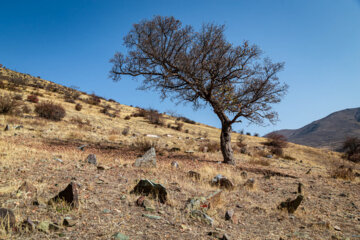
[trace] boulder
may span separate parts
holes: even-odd
[[[15,227],[16,221],[15,215],[14,214],[12,210],[4,208],[0,208],[0,226],[4,226],[6,230],[10,230],[8,229]]]
[[[281,202],[279,206],[278,207],[279,210],[286,208],[289,214],[290,212],[291,214],[295,212],[303,200],[303,195],[299,194],[296,199],[292,200],[290,198],[285,201],[286,202]]]
[[[140,180],[139,182],[130,193],[133,194],[139,194],[145,196],[149,196],[155,199],[159,199],[157,200],[161,203],[165,203],[167,200],[167,193],[166,189],[163,185],[154,183],[154,182],[144,179],[146,180]]]
[[[69,204],[72,208],[77,208],[79,207],[78,190],[77,184],[75,182],[71,182],[63,191],[59,192],[56,196],[52,198],[49,202],[55,202],[63,200],[64,201]]]
[[[96,155],[94,154],[89,154],[86,159],[86,160],[88,163],[96,165],[97,163]]]
[[[219,174],[213,178],[211,182],[212,185],[217,186],[218,186],[223,189],[232,190],[234,188],[234,184],[228,179],[220,174]]]
[[[200,220],[203,222],[204,222],[210,225],[213,225],[214,221],[214,220],[205,213],[202,211],[198,210],[194,210],[192,211],[191,212],[191,216]]]
[[[151,147],[141,158],[136,159],[134,166],[137,167],[156,167],[156,155],[155,148]]]

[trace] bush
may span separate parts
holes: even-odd
[[[267,135],[267,137],[268,141],[265,144],[265,145],[276,148],[283,148],[287,146],[287,139],[283,135],[275,133],[271,133]]]
[[[243,135],[239,135],[237,138],[237,140],[236,145],[241,148],[245,147],[246,145],[244,142],[245,139]]]
[[[132,117],[128,115],[123,119],[128,120],[132,119],[130,118]]]
[[[89,103],[87,104],[95,105],[99,105],[101,102],[101,98],[95,95],[96,94],[91,94],[90,97],[85,100],[85,102]]]
[[[75,110],[80,111],[81,111],[83,106],[82,105],[78,103],[78,104],[75,105]]]
[[[135,150],[138,150],[142,152],[146,152],[148,150],[153,147],[158,150],[158,145],[157,141],[152,141],[145,138],[138,138],[133,144],[133,148],[134,146]]]
[[[21,104],[12,96],[7,94],[3,94],[1,95],[0,96],[0,114],[14,114],[17,112],[18,108]]]
[[[27,97],[27,101],[34,103],[38,103],[39,101],[38,96],[34,95],[30,95]]]
[[[283,156],[283,149],[280,147],[272,147],[270,151],[273,155],[276,155],[280,157]]]
[[[22,101],[23,100],[23,96],[20,94],[16,94],[14,97],[15,101],[16,100]]]
[[[51,120],[58,121],[65,117],[66,113],[64,108],[60,105],[56,104],[52,102],[46,102],[36,105],[35,110],[35,111],[38,115],[40,117]]]
[[[27,114],[31,112],[31,108],[27,105],[25,103],[22,107],[22,111],[23,113],[27,113]]]
[[[184,125],[183,123],[178,122],[176,126],[174,128],[175,130],[182,131],[182,129]]]
[[[163,118],[162,114],[158,113],[158,111],[153,109],[146,109],[138,108],[138,111],[135,113],[131,115],[134,117],[143,117],[149,120],[149,122],[153,124],[162,126],[165,124]]]
[[[192,124],[196,124],[196,122],[188,118],[181,116],[176,119],[178,121],[182,121],[186,123]]]
[[[360,139],[356,137],[350,137],[346,139],[343,144],[342,149],[344,152],[344,157],[349,160],[355,162],[360,162]]]
[[[122,134],[122,135],[127,136],[129,134],[130,130],[130,129],[131,128],[127,127],[123,129]]]
[[[216,152],[220,151],[220,144],[217,142],[208,142],[203,144],[199,147],[199,151],[206,152],[205,149],[207,149],[207,152]]]
[[[335,168],[330,172],[331,177],[336,178],[340,178],[346,180],[353,180],[355,177],[353,170],[350,167],[348,168],[342,165],[337,168]]]

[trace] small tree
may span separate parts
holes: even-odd
[[[119,81],[122,75],[127,75],[135,77],[140,76],[144,77],[142,89],[154,89],[159,91],[163,99],[170,96],[180,102],[191,102],[196,109],[207,104],[210,105],[222,124],[220,140],[221,144],[221,149],[225,163],[234,164],[233,153],[231,146],[231,125],[241,121],[242,117],[257,124],[263,124],[265,119],[273,123],[278,116],[272,109],[270,105],[279,102],[286,91],[287,86],[279,82],[277,74],[283,67],[284,63],[273,63],[267,58],[260,62],[261,51],[257,46],[251,45],[246,41],[239,46],[234,46],[224,38],[224,25],[206,24],[197,32],[190,26],[182,26],[181,22],[173,17],[165,17],[157,16],[150,20],[144,20],[134,25],[132,29],[124,38],[124,43],[128,50],[127,56],[118,52],[110,61],[113,65],[110,75],[114,81]]]

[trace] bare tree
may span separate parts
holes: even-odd
[[[245,119],[254,123],[263,124],[265,119],[274,122],[277,118],[276,112],[272,111],[271,104],[279,102],[286,91],[287,85],[280,83],[276,74],[283,68],[284,63],[272,63],[268,58],[260,59],[261,51],[256,45],[251,45],[246,41],[239,46],[234,46],[224,38],[224,25],[206,24],[197,32],[190,26],[182,26],[181,22],[173,17],[165,17],[157,16],[150,20],[144,20],[134,25],[130,32],[124,37],[124,44],[128,50],[127,55],[117,52],[110,61],[113,65],[110,75],[114,81],[118,81],[122,75],[129,75],[135,77],[144,76],[141,89],[154,89],[159,91],[163,99],[167,97],[178,100],[178,102],[191,102],[196,109],[207,104],[211,106],[213,110],[220,120],[222,125],[221,132],[221,149],[225,163],[235,164],[231,144],[231,125]]]

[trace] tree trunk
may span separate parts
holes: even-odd
[[[223,157],[223,162],[229,164],[235,165],[235,162],[233,156],[233,152],[231,144],[231,124],[226,123],[222,123],[221,140],[220,144]]]

